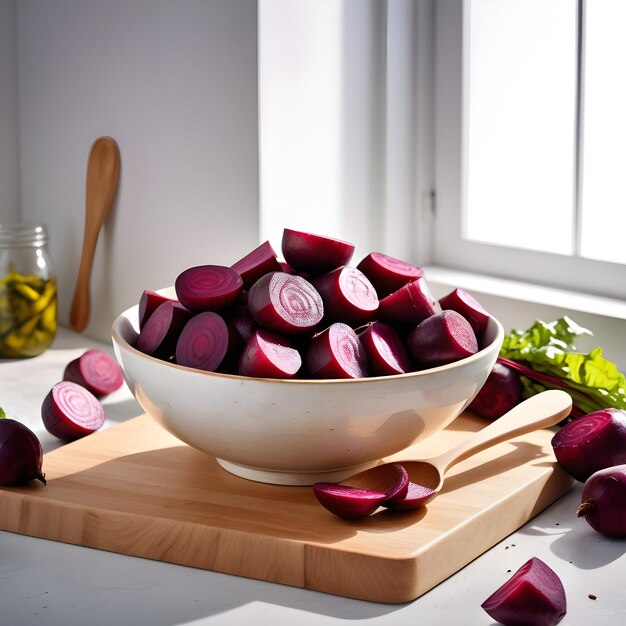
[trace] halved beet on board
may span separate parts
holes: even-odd
[[[307,370],[313,377],[326,379],[339,378],[365,378],[368,374],[368,362],[366,353],[355,331],[348,325],[341,323],[335,323],[312,338],[307,349],[305,359]]]
[[[257,329],[245,345],[239,360],[239,374],[244,376],[268,378],[293,378],[298,372],[302,364],[302,360],[299,353],[285,337],[264,329]]]
[[[312,274],[319,274],[327,272],[335,268],[348,264],[354,252],[355,246],[351,243],[330,237],[284,228],[281,245],[281,249],[285,260],[290,267],[299,272],[308,272]]]
[[[185,308],[193,312],[211,311],[218,312],[232,305],[243,289],[243,281],[240,275],[231,268],[219,265],[202,265],[189,268],[180,273],[175,281],[175,288],[178,299]]]
[[[566,597],[564,588],[558,575],[546,564],[538,558],[533,557],[518,569],[511,578],[482,603],[482,607],[492,619],[506,626],[555,626],[566,613]]]
[[[363,273],[351,266],[341,266],[313,280],[313,285],[321,295],[324,305],[324,320],[329,323],[336,322],[341,322],[349,324],[361,324],[370,320],[374,317],[379,305],[379,301],[376,291],[371,283]]]
[[[43,401],[41,413],[45,428],[53,435],[65,441],[71,441],[83,437],[96,431],[105,423],[105,412],[99,400],[90,392],[82,386],[70,381],[61,381],[54,385]]]
[[[373,285],[381,298],[386,296],[399,289],[406,284],[418,279],[424,275],[424,271],[418,266],[390,256],[377,252],[372,252],[362,259],[356,267],[364,273]]]
[[[324,309],[322,298],[313,285],[302,277],[281,272],[275,272],[265,275],[256,282],[248,292],[248,308],[253,319],[260,327],[287,335],[308,333],[313,331],[323,317]]]
[[[450,363],[475,354],[478,350],[478,343],[474,332],[468,321],[461,315],[455,311],[445,310],[422,321],[407,337],[407,344],[411,353],[417,362],[424,367],[434,367]]]

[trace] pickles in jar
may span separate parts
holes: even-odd
[[[24,275],[11,270],[0,281],[0,358],[17,358],[37,356],[47,349],[55,338],[57,329],[57,291],[56,280],[52,278],[46,279],[33,275]]]

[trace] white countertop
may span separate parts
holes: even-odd
[[[421,624],[425,626],[494,625],[492,621],[479,604],[511,576],[512,572],[534,555],[542,559],[559,574],[566,591],[568,609],[562,625],[585,625],[598,622],[608,626],[626,623],[626,595],[624,591],[626,540],[610,540],[598,534],[574,514],[581,498],[579,485],[533,520],[441,584],[411,603],[396,605],[376,604],[290,587],[23,536],[0,531],[0,624],[8,626],[83,626],[116,625],[151,626],[238,624],[268,625],[369,624]],[[28,425],[38,436],[46,452],[61,444],[44,430],[40,414],[41,402],[54,383],[61,379],[65,365],[89,347],[112,348],[61,328],[54,346],[39,358],[20,361],[0,361],[0,404],[10,416]],[[126,387],[103,400],[107,417],[105,428],[143,413]]]

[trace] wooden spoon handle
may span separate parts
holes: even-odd
[[[548,390],[529,398],[516,406],[508,412],[468,438],[465,442],[431,459],[430,462],[444,472],[452,466],[472,455],[499,443],[541,428],[545,428],[555,425],[570,413],[572,405],[572,399],[566,392],[558,390]]]
[[[120,170],[120,158],[118,146],[114,139],[107,137],[99,137],[91,147],[88,161],[86,187],[86,204],[84,233],[80,264],[69,319],[71,328],[77,332],[82,332],[88,324],[90,313],[90,282],[96,246],[100,230],[113,204],[118,186]]]

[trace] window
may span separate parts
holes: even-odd
[[[437,202],[434,259],[436,264],[626,299],[626,188],[622,182],[626,171],[626,43],[619,30],[626,21],[626,4],[621,0],[445,0],[437,2],[436,85],[437,109],[436,134],[436,182]]]

